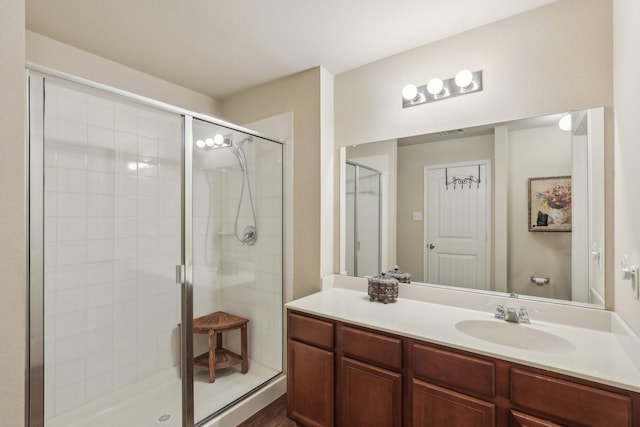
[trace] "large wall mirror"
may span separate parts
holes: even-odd
[[[605,243],[604,192],[604,109],[596,108],[510,122],[350,146],[342,149],[341,216],[341,274],[365,277],[397,267],[412,275],[412,283],[454,287],[477,291],[504,292],[604,308],[604,252]],[[353,264],[359,257],[374,260],[364,268],[354,269]],[[354,168],[363,171],[358,184]]]

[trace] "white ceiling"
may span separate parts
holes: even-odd
[[[256,85],[320,65],[335,74],[492,22],[550,3],[554,0],[181,0],[26,0],[27,15],[26,22],[27,29],[216,98],[221,98]]]

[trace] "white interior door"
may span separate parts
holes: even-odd
[[[489,160],[472,163],[431,166],[425,167],[425,211],[427,215],[425,223],[424,278],[430,283],[477,289],[490,289],[490,204]]]

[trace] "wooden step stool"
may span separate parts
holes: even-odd
[[[215,368],[226,368],[241,363],[241,371],[244,375],[248,370],[247,339],[247,325],[249,320],[226,312],[219,311],[207,315],[196,318],[193,322],[193,333],[204,333],[208,334],[208,343],[209,351],[194,358],[194,368],[205,369],[209,369],[209,379],[212,384],[215,380]],[[239,355],[222,347],[222,333],[235,330],[240,328],[241,336],[241,354]]]

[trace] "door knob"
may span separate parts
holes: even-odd
[[[435,247],[435,245],[431,243],[431,244],[428,245],[429,250],[430,249],[434,249]]]

